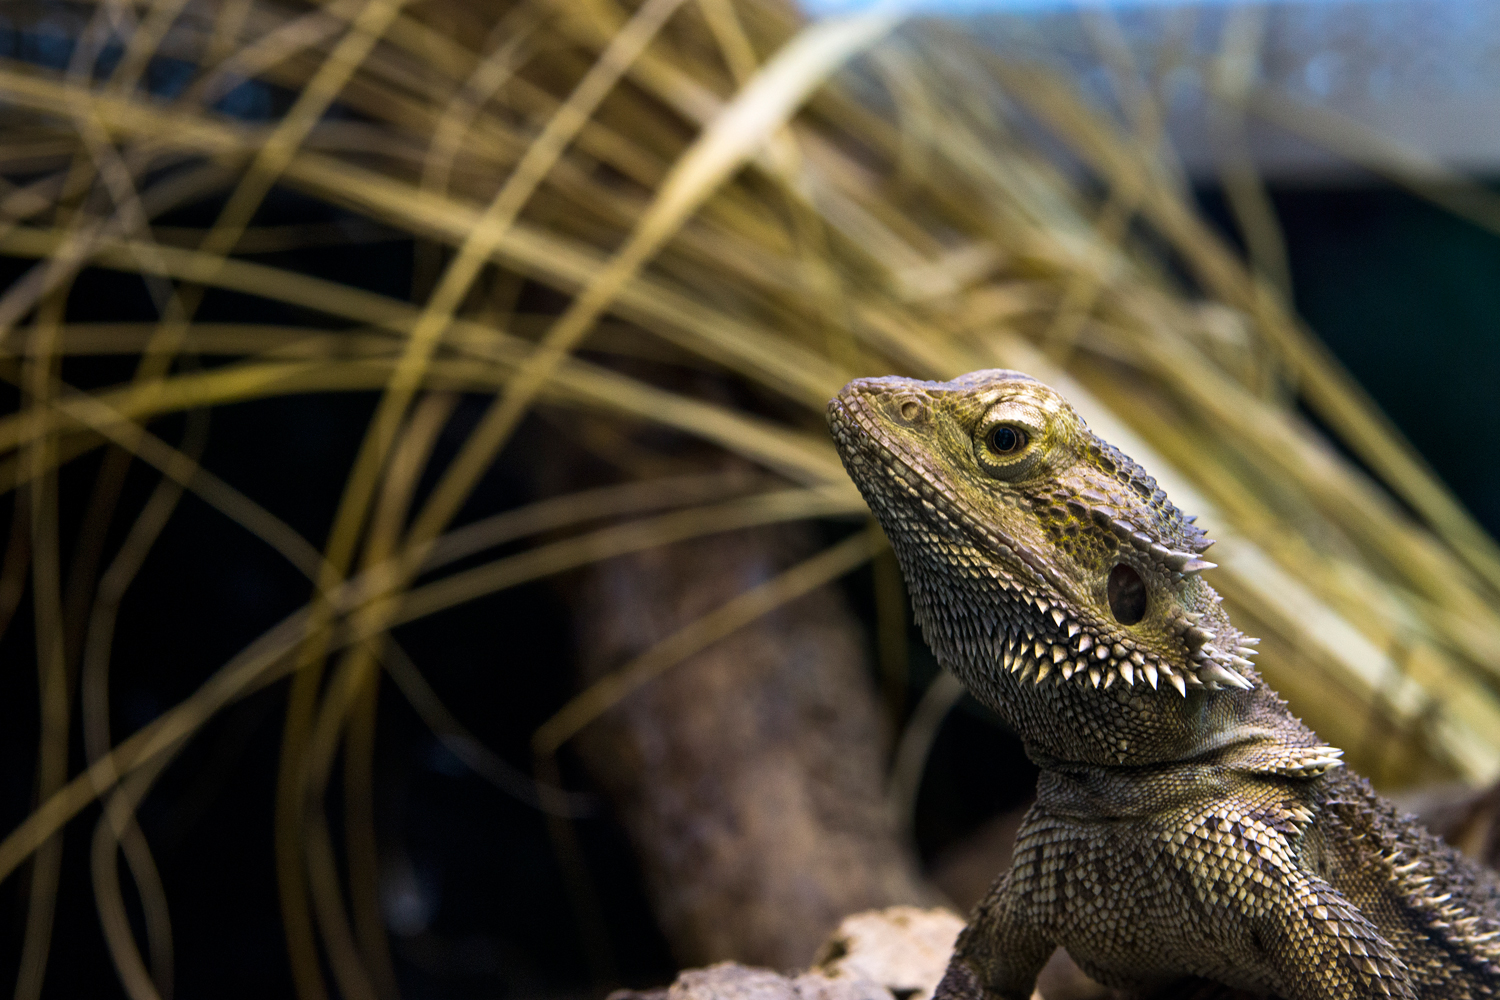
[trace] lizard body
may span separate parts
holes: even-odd
[[[843,462],[890,539],[908,584],[919,625],[938,659],[1014,728],[1041,769],[1036,800],[1019,833],[1012,866],[972,914],[937,1000],[1019,1000],[1030,996],[1036,974],[1059,944],[1097,981],[1125,989],[1150,989],[1189,975],[1294,1000],[1396,997],[1436,1000],[1500,997],[1500,878],[1469,861],[1385,802],[1285,707],[1248,660],[1256,642],[1237,631],[1205,579],[1207,538],[1132,460],[1094,435],[1058,393],[1018,372],[990,369],[942,383],[893,378],[855,380],[830,403],[828,419]]]

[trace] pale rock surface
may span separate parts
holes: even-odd
[[[704,968],[684,971],[666,991],[645,995],[670,1000],[891,1000],[891,993],[878,983],[853,978],[832,978],[815,971],[791,977],[765,969],[750,967],[731,962],[725,962]]]
[[[929,1000],[944,973],[964,921],[953,912],[943,908],[925,909],[908,906],[897,906],[859,913],[846,917],[820,951],[813,970],[835,979],[866,980],[880,984],[898,1000]]]
[[[792,976],[730,962],[684,971],[667,990],[616,992],[609,1000],[929,1000],[942,976],[964,921],[948,909],[897,906],[863,912],[846,917],[820,949],[815,965],[805,973]]]

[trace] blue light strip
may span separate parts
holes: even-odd
[[[1389,2],[1389,0],[1105,0],[1101,3],[1076,0],[898,0],[892,5],[889,0],[803,0],[803,7],[811,17],[823,17],[847,14],[864,10],[878,4],[891,5],[915,15],[967,16],[1000,13],[1035,14],[1054,13],[1100,7],[1116,10],[1126,10],[1191,6],[1208,7],[1222,7],[1254,3],[1258,6],[1295,6],[1308,7]],[[1486,0],[1451,0],[1456,3],[1480,3]]]

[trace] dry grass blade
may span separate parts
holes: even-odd
[[[137,773],[107,798],[103,814],[97,822],[90,853],[97,909],[110,953],[130,1000],[171,1000],[173,979],[171,969],[173,959],[167,899],[147,843],[134,818],[133,811],[169,760],[163,759]],[[147,918],[147,932],[151,947],[151,969],[147,968],[137,947],[119,882],[117,854],[124,847]]]
[[[63,644],[62,576],[53,436],[42,434],[25,448],[24,459],[34,474],[28,489],[33,594],[40,717],[37,774],[37,795],[43,802],[66,781],[70,714],[67,674]],[[61,839],[53,838],[39,845],[33,865],[17,988],[18,1000],[34,1000],[41,992],[51,937],[62,850]],[[33,422],[44,411],[57,386],[53,343],[63,301],[55,296],[44,305],[29,345],[24,381]]]
[[[173,940],[166,893],[149,846],[132,812],[154,779],[155,772],[150,771],[111,795],[96,827],[91,856],[97,906],[109,949],[131,1000],[171,1000],[173,980]],[[84,637],[79,683],[85,755],[91,765],[109,752],[111,741],[109,718],[109,667],[120,603],[184,492],[182,481],[191,477],[196,458],[206,443],[207,419],[201,412],[190,424],[186,450],[154,490],[107,569],[100,578]],[[119,881],[117,851],[123,847],[145,916],[151,963],[149,974],[134,941]]]
[[[1255,171],[1244,122],[1244,104],[1258,67],[1265,26],[1265,10],[1247,8],[1236,10],[1225,24],[1220,55],[1216,66],[1212,126],[1218,137],[1217,145],[1226,151],[1220,159],[1220,179],[1248,249],[1253,268],[1285,302],[1292,302],[1290,270],[1283,240],[1271,201]]]
[[[488,466],[550,374],[588,331],[620,290],[730,174],[744,164],[766,140],[840,64],[890,31],[900,21],[900,15],[882,11],[814,25],[786,46],[712,123],[675,165],[621,249],[599,271],[553,325],[477,426],[417,517],[411,533],[418,539],[435,536],[450,520],[482,470]]]

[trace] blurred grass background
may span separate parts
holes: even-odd
[[[1020,368],[1063,389],[1100,433],[1137,457],[1216,538],[1214,580],[1292,707],[1383,787],[1492,782],[1500,771],[1500,557],[1488,531],[1500,520],[1487,446],[1493,428],[1495,197],[1479,184],[1413,172],[1399,150],[1350,124],[1341,132],[1255,75],[1264,26],[1253,9],[1224,19],[1208,57],[1181,50],[1206,82],[1225,150],[1215,185],[1194,187],[1165,138],[1160,84],[1175,64],[1139,62],[1105,10],[1077,15],[1108,76],[1107,100],[1083,94],[1061,59],[1001,57],[953,24],[868,13],[809,25],[769,0],[282,2],[262,0],[8,3],[0,70],[1,470],[8,535],[0,573],[5,835],[0,847],[17,995],[386,995],[567,994],[597,991],[539,806],[571,816],[610,931],[618,982],[661,982],[672,971],[620,834],[588,796],[567,741],[601,713],[706,643],[816,584],[845,577],[870,627],[898,722],[934,676],[873,558],[883,558],[822,428],[823,403],[851,376],[894,373],[940,378],[987,365]],[[608,556],[743,527],[813,518],[831,547],[583,691],[574,690],[569,622],[549,579]],[[985,762],[1001,737],[970,707],[916,743],[931,777],[916,800],[918,845],[928,854],[1015,798],[1014,782]],[[1269,109],[1328,137],[1392,185],[1345,192],[1268,189],[1239,144],[1247,113]],[[551,490],[537,473],[565,443],[608,465],[612,482],[583,493]],[[760,471],[723,475],[725,452]]]

